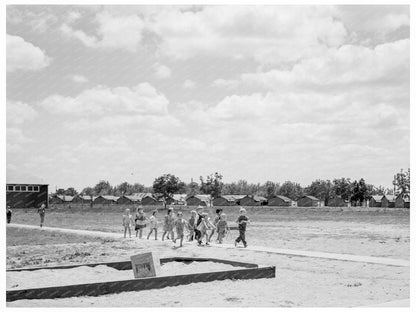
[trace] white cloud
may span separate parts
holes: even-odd
[[[31,43],[26,41],[22,38],[18,36],[14,36],[7,34],[6,39],[7,49],[6,47],[7,53],[6,61],[7,65],[7,72],[13,72],[17,70],[29,70],[33,71],[42,69],[50,64],[51,60],[40,48],[35,46]]]
[[[167,113],[168,101],[164,95],[157,92],[155,88],[147,83],[142,83],[132,88],[124,87],[109,88],[101,86],[86,90],[74,97],[66,97],[59,95],[53,95],[48,97],[39,103],[40,106],[51,113],[73,115],[79,115],[88,116],[94,118],[107,114],[113,117],[113,114],[127,114],[150,115],[163,115]]]
[[[81,30],[77,30],[65,23],[61,25],[60,29],[63,34],[69,37],[75,38],[79,40],[88,47],[99,48],[122,49],[132,52],[136,52],[139,44],[142,39],[142,32],[144,28],[144,23],[140,17],[136,15],[115,16],[106,11],[97,13],[95,21],[97,25],[96,35],[89,35]]]
[[[220,87],[229,89],[233,89],[237,88],[240,83],[240,81],[235,79],[226,80],[226,79],[219,78],[214,81],[213,84],[216,87]]]
[[[94,36],[90,36],[84,33],[83,31],[79,30],[75,30],[70,26],[66,24],[62,24],[60,28],[61,32],[65,35],[69,37],[75,38],[81,41],[85,46],[90,47],[96,47],[97,45],[97,40]]]
[[[73,82],[80,83],[85,83],[89,81],[85,76],[81,75],[73,74],[75,75],[70,75],[69,77]]]
[[[80,19],[82,15],[81,14],[79,11],[71,11],[67,13],[66,19],[67,23],[72,23]]]
[[[11,5],[7,7],[7,22],[12,24],[27,25],[31,31],[39,33],[44,33],[45,31],[53,29],[58,21],[58,17],[50,11],[52,11],[50,7],[44,7],[39,10],[23,6],[15,6]]]
[[[253,59],[260,63],[280,63],[295,61],[306,56],[317,55],[327,48],[341,45],[345,40],[347,33],[342,23],[333,17],[337,11],[332,8],[324,6],[315,7],[275,6],[209,6],[197,11],[175,10],[164,10],[148,19],[148,27],[161,37],[160,52],[178,59],[187,59],[201,54],[235,58],[246,58]]]
[[[183,84],[183,88],[187,89],[191,89],[195,88],[196,84],[194,81],[188,79],[186,80],[185,80]]]
[[[171,75],[171,69],[168,67],[164,65],[157,63],[155,63],[152,67],[154,71],[155,76],[160,79],[165,79],[170,77]]]
[[[409,80],[409,40],[405,39],[390,43],[381,44],[373,48],[350,45],[345,45],[339,48],[330,49],[319,57],[312,58],[303,60],[297,64],[290,70],[282,70],[274,69],[264,73],[250,73],[242,74],[241,79],[246,85],[251,85],[263,86],[269,89],[276,90],[283,87],[294,86],[304,87],[307,86],[328,86],[354,84],[355,86],[365,83],[376,83],[383,84],[388,83],[392,84],[403,83]]]
[[[7,101],[6,111],[6,115],[7,123],[8,125],[12,124],[13,125],[23,124],[24,122],[33,120],[37,117],[38,113],[35,111],[33,107],[25,103],[18,101]]]
[[[347,5],[337,7],[338,14],[340,18],[353,37],[357,42],[366,43],[371,42],[376,43],[385,40],[386,36],[402,27],[409,27],[410,23],[409,6],[403,5],[363,5],[353,6]]]
[[[6,139],[7,145],[6,149],[8,154],[11,153],[21,152],[24,151],[24,145],[33,141],[34,140],[26,136],[20,128],[14,127],[10,127],[6,129]]]

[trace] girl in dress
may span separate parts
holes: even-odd
[[[126,238],[126,235],[128,229],[130,239],[131,237],[131,229],[130,227],[133,223],[132,215],[130,213],[130,209],[126,209],[125,212],[122,217],[122,222],[124,229],[124,238]]]
[[[169,235],[173,241],[174,239],[174,234],[173,229],[174,225],[173,208],[170,207],[167,212],[167,215],[165,215],[164,222],[163,231],[164,231],[162,235],[162,241],[164,241],[164,238],[167,233],[169,238]]]
[[[157,210],[153,211],[152,215],[149,220],[150,224],[150,232],[148,234],[147,239],[149,239],[153,231],[155,232],[155,240],[157,240],[157,220],[156,216]]]

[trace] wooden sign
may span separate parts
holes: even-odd
[[[160,274],[160,258],[154,253],[150,252],[148,253],[139,254],[131,256],[131,263],[135,278],[154,277]]]

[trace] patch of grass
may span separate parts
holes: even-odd
[[[63,244],[74,243],[99,242],[107,242],[112,241],[107,238],[105,239],[88,236],[78,235],[76,234],[58,233],[34,229],[17,228],[7,227],[6,236],[6,246],[31,245],[42,245]]]

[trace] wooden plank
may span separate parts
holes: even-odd
[[[128,270],[132,269],[131,265],[131,261],[119,261],[117,262],[108,262],[76,264],[56,266],[33,267],[29,268],[25,268],[9,269],[5,271],[9,272],[26,271],[31,271],[45,269],[68,269],[83,266],[93,267],[101,265],[105,265],[118,270]],[[226,260],[222,259],[208,258],[179,257],[178,257],[171,257],[167,258],[161,258],[160,263],[162,264],[170,262],[188,262],[186,263],[195,262],[212,262],[228,264],[234,266],[252,268],[258,267],[258,265],[256,264],[241,262]]]
[[[51,299],[72,297],[81,296],[99,296],[107,294],[112,294],[130,291],[137,291],[153,289],[158,289],[166,287],[184,285],[201,282],[209,282],[217,280],[224,280],[228,279],[235,280],[268,278],[275,278],[275,267],[252,268],[237,270],[204,273],[159,277],[146,278],[118,281],[63,286],[57,287],[52,287],[16,290],[6,291],[6,301],[11,301],[27,299]]]

